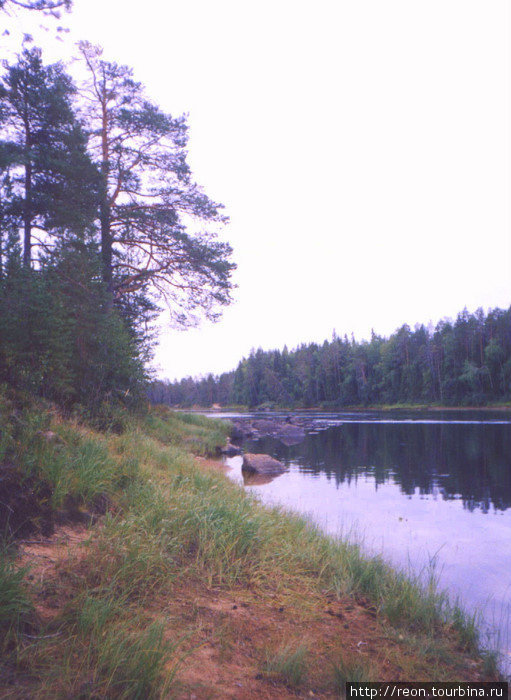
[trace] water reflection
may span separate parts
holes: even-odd
[[[440,495],[444,500],[461,499],[464,507],[471,511],[478,509],[485,513],[491,510],[505,510],[511,507],[511,427],[505,424],[399,423],[364,423],[346,422],[315,434],[309,434],[303,443],[289,447],[272,438],[261,439],[247,445],[247,449],[269,453],[285,463],[298,465],[300,471],[325,475],[338,486],[370,475],[374,478],[375,488],[388,482],[397,483],[404,495]]]
[[[249,472],[243,469],[242,476],[244,485],[249,486],[258,486],[268,484],[272,482],[283,474],[261,474],[254,472]]]

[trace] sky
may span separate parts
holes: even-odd
[[[511,10],[509,0],[264,0],[254,2],[234,0],[144,0],[74,0],[74,10],[63,22],[71,30],[63,42],[55,42],[50,31],[42,41],[48,61],[70,53],[74,41],[85,39],[103,46],[105,58],[130,65],[154,102],[173,115],[188,112],[190,128],[189,160],[196,180],[211,198],[224,203],[231,220],[220,235],[233,246],[236,265],[234,301],[219,322],[184,332],[170,328],[162,315],[159,347],[153,364],[160,377],[172,379],[231,370],[253,348],[275,348],[331,338],[333,331],[368,339],[372,330],[386,336],[405,322],[412,326],[454,316],[464,308],[508,307],[511,302]]]

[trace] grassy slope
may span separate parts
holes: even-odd
[[[61,514],[106,511],[89,531],[82,529],[78,544],[45,555],[54,568],[38,569],[36,559],[5,554],[0,563],[0,697],[66,698],[73,697],[143,698],[174,697],[232,697],[221,677],[216,691],[200,677],[206,647],[211,650],[207,663],[227,668],[238,659],[232,673],[244,678],[247,696],[239,688],[233,697],[294,697],[297,692],[312,692],[319,697],[339,697],[345,680],[472,680],[494,676],[493,657],[478,655],[476,625],[432,586],[424,590],[377,558],[368,559],[358,547],[327,538],[300,518],[263,507],[219,472],[205,467],[193,455],[208,455],[226,439],[225,423],[157,408],[143,418],[129,420],[122,435],[100,433],[60,418],[53,411],[15,410],[4,400],[0,415],[0,461],[52,484],[52,508]],[[20,560],[36,566],[35,572],[18,568]]]

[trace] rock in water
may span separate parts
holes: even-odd
[[[296,445],[300,443],[304,440],[306,435],[304,430],[300,427],[289,424],[284,424],[276,433],[276,437],[284,444],[288,446]]]
[[[242,469],[260,474],[278,474],[285,471],[285,467],[282,463],[268,455],[264,454],[254,454],[246,453],[243,458]]]
[[[228,457],[237,456],[242,454],[242,452],[241,448],[228,442],[225,446],[220,449],[221,454],[222,454]]]

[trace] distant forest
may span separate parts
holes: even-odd
[[[387,339],[373,333],[369,341],[334,335],[330,342],[304,344],[293,350],[253,350],[248,358],[242,359],[235,370],[221,375],[182,379],[178,382],[162,381],[152,382],[148,395],[152,402],[186,407],[220,405],[311,407],[363,406],[378,404],[438,404],[452,406],[484,405],[488,403],[511,400],[511,307],[506,310],[496,308],[485,314],[482,308],[471,314],[466,309],[459,313],[455,321],[442,319],[434,329],[418,324],[413,331],[405,323]]]

